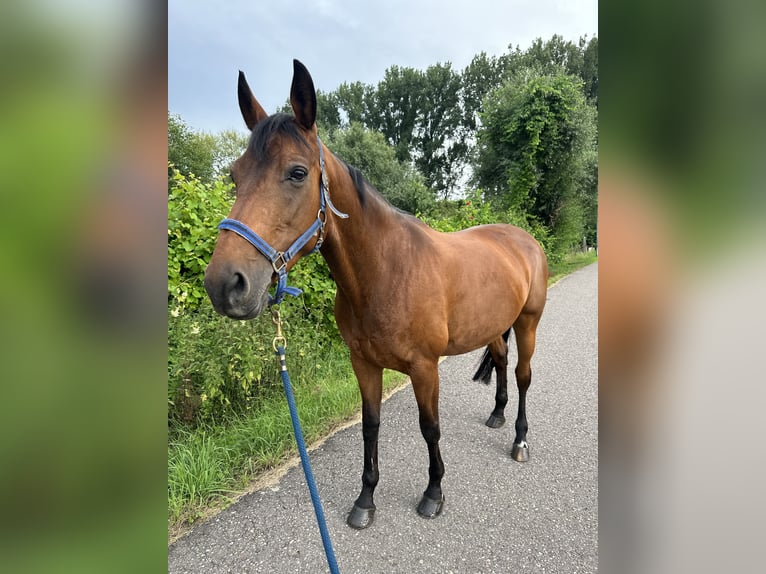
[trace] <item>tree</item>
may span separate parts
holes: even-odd
[[[417,118],[414,142],[414,158],[415,164],[431,188],[438,191],[446,199],[451,195],[467,161],[468,146],[466,142],[467,133],[459,129],[463,118],[463,113],[460,104],[461,79],[459,74],[453,71],[450,63],[431,65],[422,76],[420,103]]]
[[[224,176],[228,174],[231,165],[243,152],[247,146],[249,141],[249,135],[235,130],[224,130],[215,136],[216,142],[214,156],[214,171],[217,176]]]
[[[419,114],[423,106],[422,96],[424,79],[422,72],[409,67],[392,66],[385,71],[384,79],[379,83],[373,97],[368,99],[368,113],[366,124],[369,128],[381,132],[391,146],[395,147],[396,157],[401,162],[408,162],[412,160],[413,141]]]
[[[339,86],[335,92],[340,110],[345,115],[345,119],[341,124],[346,127],[351,124],[356,123],[367,125],[370,114],[370,108],[374,92],[374,87],[358,82],[344,83]]]
[[[586,46],[584,37],[580,41],[580,45],[583,50],[583,60],[582,69],[580,74],[584,82],[585,95],[588,101],[598,107],[598,38],[593,36]]]
[[[561,71],[551,75],[543,75],[537,70],[521,70],[487,98],[478,137],[479,145],[474,171],[475,183],[484,190],[488,197],[504,208],[512,208],[537,220],[553,232],[562,250],[581,241],[585,228],[585,197],[594,191],[591,168],[595,159],[596,133],[595,110],[586,104],[582,89],[582,81]]]
[[[347,163],[357,168],[383,196],[395,206],[412,214],[427,213],[432,209],[434,202],[433,195],[424,183],[418,173],[409,166],[398,161],[394,150],[386,141],[382,134],[366,129],[359,123],[352,123],[348,128],[340,129],[328,136],[326,142],[328,146],[336,155]]]
[[[203,183],[211,183],[216,175],[215,165],[217,144],[215,136],[208,134],[195,132],[189,128],[179,115],[168,114],[168,160],[175,168],[180,173],[187,177],[194,175]],[[169,168],[168,174],[169,182],[173,171]]]
[[[480,122],[479,117],[483,109],[482,105],[487,94],[500,86],[507,62],[507,56],[499,58],[487,55],[485,51],[473,57],[469,65],[461,73],[461,92],[462,108],[464,113],[462,124],[467,131],[472,132],[477,128]]]

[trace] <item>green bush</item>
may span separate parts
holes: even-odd
[[[195,309],[208,299],[203,285],[204,271],[212,254],[217,236],[216,230],[217,224],[228,215],[233,201],[233,185],[220,179],[216,180],[212,183],[203,183],[194,176],[186,177],[174,169],[171,179],[171,187],[168,198],[168,280],[169,302],[172,306],[187,309]]]
[[[168,414],[171,422],[194,424],[204,421],[224,420],[232,415],[245,414],[258,402],[281,388],[272,343],[275,332],[268,312],[253,320],[238,321],[217,315],[208,303],[195,310],[182,310],[179,306],[170,310],[168,320]],[[312,313],[308,312],[300,300],[283,303],[281,307],[290,358],[291,375],[295,381],[312,378],[312,373],[320,371],[328,353],[344,353],[339,335],[316,326]]]
[[[556,244],[549,230],[533,217],[521,213],[513,207],[504,210],[499,210],[490,202],[484,200],[482,191],[476,189],[464,199],[440,203],[431,216],[421,216],[424,222],[436,230],[447,232],[457,231],[478,225],[497,223],[512,224],[529,232],[541,245],[549,258],[556,258]]]

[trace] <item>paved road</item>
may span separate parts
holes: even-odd
[[[346,527],[345,517],[359,491],[362,453],[361,426],[357,424],[337,433],[310,455],[341,572],[348,573],[568,573],[596,572],[598,564],[597,531],[597,263],[563,279],[549,291],[547,306],[538,330],[537,352],[533,360],[533,381],[528,396],[530,462],[522,464],[510,460],[516,393],[509,390],[508,423],[497,431],[483,425],[493,406],[494,387],[470,381],[481,351],[446,359],[441,364],[441,449],[446,468],[443,486],[446,498],[444,513],[433,521],[420,518],[414,509],[427,483],[427,452],[419,431],[416,404],[409,384],[383,404],[379,454],[381,478],[375,496],[377,511],[373,527],[361,532]],[[277,484],[247,496],[169,547],[168,573],[319,573],[328,571],[303,474],[299,466],[291,469]]]

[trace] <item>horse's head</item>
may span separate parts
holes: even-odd
[[[290,100],[294,115],[282,114],[268,115],[254,97],[241,71],[239,76],[238,91],[239,106],[244,120],[252,135],[246,151],[232,165],[231,172],[236,188],[236,199],[227,220],[223,222],[212,257],[205,273],[204,285],[215,309],[221,314],[238,319],[253,318],[261,312],[269,301],[268,288],[280,277],[286,277],[286,272],[299,258],[317,247],[324,232],[325,206],[321,189],[320,146],[316,129],[316,95],[312,79],[303,64],[295,60]]]

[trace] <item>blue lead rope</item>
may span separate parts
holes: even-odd
[[[340,574],[332,545],[323,510],[308,456],[297,411],[294,395],[286,365],[285,348],[281,345],[274,345],[280,365],[280,373],[288,404],[295,437],[299,452],[303,470],[309,489],[329,568],[332,574]]]

